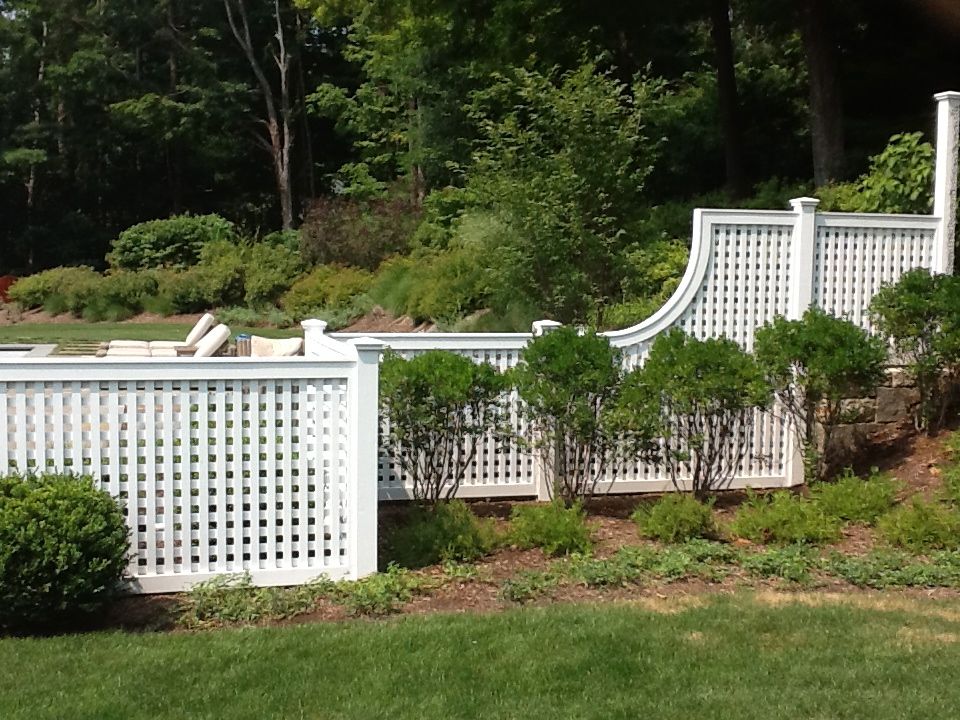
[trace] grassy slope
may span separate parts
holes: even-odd
[[[63,323],[38,324],[23,323],[15,325],[0,327],[0,343],[39,343],[94,342],[116,339],[145,340],[174,340],[183,339],[191,329],[191,325],[158,323]],[[302,334],[301,328],[276,329],[272,328],[253,328],[231,327],[233,334],[245,332],[266,337],[290,337]]]
[[[845,605],[771,607],[741,593],[675,614],[660,614],[629,606],[560,606],[522,609],[489,616],[428,616],[381,622],[361,621],[280,628],[211,631],[194,634],[99,634],[58,638],[0,640],[0,718],[21,718],[229,718],[233,720],[279,718],[667,718],[770,719],[777,718],[954,718],[960,703],[960,685],[954,681],[960,656],[960,608],[957,601],[908,600],[909,608],[866,609]]]

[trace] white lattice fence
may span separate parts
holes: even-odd
[[[376,528],[375,464],[365,460],[376,453],[376,348],[363,364],[360,359],[322,362],[314,358],[262,359],[149,360],[47,359],[15,364],[3,361],[0,377],[0,464],[3,470],[74,472],[92,476],[124,506],[134,555],[129,566],[135,589],[146,592],[177,591],[220,573],[249,572],[254,582],[263,585],[300,583],[317,576],[354,577],[375,570]],[[361,394],[363,381],[371,387]]]

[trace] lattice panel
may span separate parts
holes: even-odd
[[[0,382],[0,418],[6,425],[0,440],[0,466],[24,470],[69,470],[99,478],[104,488],[124,504],[136,557],[130,570],[135,577],[267,571],[316,568],[318,572],[345,566],[350,551],[347,532],[348,429],[346,380],[248,380],[198,381]]]
[[[933,224],[926,228],[912,227],[849,227],[826,225],[821,215],[817,224],[813,293],[813,303],[832,314],[846,318],[867,329],[871,329],[868,313],[870,300],[882,285],[895,282],[907,270],[920,267],[932,268],[935,228]]]
[[[521,448],[518,443],[497,443],[492,433],[482,441],[461,485],[459,496],[517,495],[531,492],[534,482],[535,454]],[[392,499],[406,497],[410,486],[399,465],[384,449],[382,441],[379,462],[380,488],[381,497]],[[484,349],[461,350],[451,349],[450,351],[467,357],[477,363],[488,363],[503,372],[518,364],[520,350]],[[522,410],[522,404],[515,390],[509,395],[507,424],[518,437],[524,437],[527,433],[527,426]],[[426,351],[399,349],[397,353],[408,359]],[[390,429],[385,421],[381,429],[381,436]]]

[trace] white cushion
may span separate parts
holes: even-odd
[[[188,344],[183,341],[150,341],[149,344],[150,351],[157,349],[174,349],[180,347],[184,347]]]
[[[251,338],[251,357],[282,357],[295,356],[301,351],[303,344],[303,339],[298,337],[281,339],[271,339],[253,335]]]
[[[112,347],[112,346],[107,349],[106,354],[107,357],[150,357],[151,353],[148,348],[126,347]]]
[[[147,341],[133,340],[113,340],[109,342],[109,349],[132,348],[147,350],[151,344]]]
[[[188,334],[183,344],[186,345],[197,345],[215,323],[215,317],[211,314],[206,312],[198,321]]]
[[[150,357],[178,357],[177,349],[171,348],[151,348],[150,353]]]
[[[230,335],[230,331],[227,325],[221,323],[211,330],[197,343],[194,357],[210,357],[226,342]]]

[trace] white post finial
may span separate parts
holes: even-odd
[[[325,332],[328,322],[318,319],[308,319],[301,322],[301,326],[304,332],[304,354],[308,356],[319,355],[321,348],[325,346],[324,339]]]
[[[792,237],[790,257],[791,266],[787,313],[788,319],[800,319],[813,302],[813,279],[816,238],[816,209],[819,203],[819,199],[808,197],[791,199],[791,205],[797,216]]]
[[[958,152],[960,152],[960,92],[943,92],[933,96],[938,104],[937,114],[936,159],[933,214],[941,219],[935,244],[932,270],[943,273],[953,273],[957,207],[957,189],[959,165]]]
[[[562,323],[551,320],[540,320],[532,323],[532,332],[535,337],[540,337],[553,330],[562,326]]]

